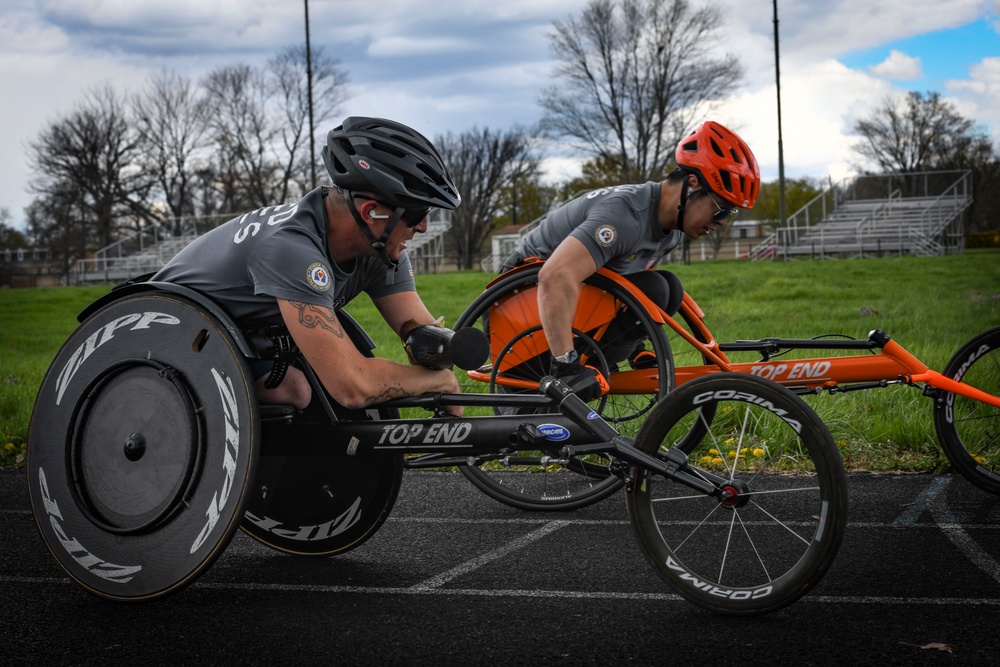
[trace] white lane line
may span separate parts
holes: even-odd
[[[537,525],[546,523],[546,519],[534,518],[470,518],[389,516],[386,523],[462,524],[467,525]],[[860,521],[848,521],[848,528],[853,529],[871,529],[880,530],[890,528],[906,529],[910,528],[923,529],[936,529],[943,525],[936,522],[912,523],[900,523],[898,518],[892,522]],[[629,526],[632,522],[626,519],[579,519],[575,518],[563,521],[568,525],[591,526]],[[946,521],[946,525],[959,525],[968,529],[985,530],[1000,530],[1000,523],[966,523]],[[702,522],[677,520],[661,522],[662,524],[679,526],[696,525]],[[32,515],[30,510],[0,510],[0,514]],[[761,525],[774,525],[770,523],[757,522]]]
[[[951,480],[951,476],[940,476],[933,478],[930,482],[907,509],[895,519],[894,524],[899,525],[909,525],[914,524],[933,501],[949,484]]]
[[[562,599],[626,601],[682,602],[686,605],[690,604],[678,595],[666,593],[500,589],[464,589],[379,587],[291,584],[199,582],[192,585],[189,591],[198,589],[300,593],[386,595],[435,595],[491,598],[501,597],[545,599]],[[843,596],[807,595],[795,603],[874,605],[896,605],[936,607],[945,606],[989,606],[1000,607],[1000,598],[915,598],[884,596]],[[46,577],[0,577],[0,582],[16,584],[72,584],[69,579]]]
[[[419,590],[436,589],[456,578],[472,572],[481,567],[506,556],[570,524],[568,521],[552,521],[535,530],[485,554],[472,559],[440,574],[413,585],[410,589]]]
[[[1000,583],[1000,564],[991,556],[958,524],[939,524],[941,529],[952,543],[974,564],[994,580]]]

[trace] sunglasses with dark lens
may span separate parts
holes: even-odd
[[[720,224],[729,219],[735,218],[739,212],[739,208],[735,207],[728,208],[724,208],[716,201],[715,197],[710,194],[708,196],[718,209],[716,213],[713,214],[712,218],[713,222]]]
[[[410,209],[406,209],[402,215],[401,218],[408,227],[414,228],[420,225],[423,220],[427,217],[430,209],[429,207],[421,207],[423,208]]]
[[[420,225],[429,212],[430,207],[421,207],[423,208],[405,209],[400,219],[410,228],[414,228]],[[374,198],[362,195],[352,193],[352,197],[368,201],[374,201],[387,208],[391,209],[394,208]]]

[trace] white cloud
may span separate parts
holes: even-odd
[[[808,177],[824,179],[828,176],[838,180],[848,175],[854,157],[851,151],[853,125],[858,118],[865,115],[891,91],[890,85],[864,73],[851,70],[834,60],[830,59],[782,73],[781,85],[782,95],[782,151],[786,178]],[[735,130],[750,144],[760,165],[764,180],[775,180],[779,174],[779,160],[776,86],[773,82],[754,91],[741,94],[728,101],[716,117]]]
[[[273,0],[178,0],[156,3],[131,0],[4,0],[0,13],[0,85],[5,92],[0,139],[0,206],[9,207],[17,220],[30,200],[26,146],[46,124],[74,108],[89,88],[110,81],[121,90],[138,90],[152,71],[165,66],[196,80],[215,66],[237,62],[259,64],[285,46],[303,39],[303,3]],[[369,0],[309,0],[312,44],[322,46],[350,72],[353,97],[345,104],[344,113],[390,116],[411,124],[429,136],[481,127],[506,129],[516,122],[528,126],[541,116],[537,95],[551,81],[547,34],[554,22],[581,11],[582,0],[436,0],[397,0],[373,5]],[[1000,16],[1000,0],[780,0],[779,13],[785,175],[840,178],[850,169],[853,124],[891,93],[902,93],[889,82],[904,82],[932,57],[929,53],[895,54],[870,70],[852,71],[836,60],[846,55],[906,38]],[[749,12],[747,0],[711,0],[721,8],[725,21],[719,51],[734,54],[745,68],[744,84],[717,117],[739,131],[754,149],[768,180],[777,177],[777,130],[773,30],[770,1]],[[948,98],[963,115],[989,125],[1000,142],[1000,57],[987,58],[970,68],[968,78],[945,82]],[[547,165],[551,174],[577,175],[579,160],[554,156]]]
[[[368,54],[375,57],[413,57],[426,54],[452,54],[470,51],[473,46],[467,41],[455,38],[409,37],[388,36],[374,39],[369,46]]]
[[[900,51],[892,49],[889,56],[881,63],[870,67],[871,72],[881,78],[891,80],[914,80],[922,78],[922,65],[920,57],[911,57]]]
[[[991,57],[983,60],[970,68],[969,79],[947,81],[945,87],[946,91],[950,94],[949,99],[963,116],[974,119],[987,126],[992,128],[992,136],[994,143],[1000,146],[1000,57]]]

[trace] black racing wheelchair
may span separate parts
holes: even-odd
[[[203,294],[174,284],[141,282],[119,287],[80,313],[80,325],[59,351],[43,381],[33,411],[29,433],[28,477],[33,515],[46,546],[70,579],[92,594],[114,601],[155,601],[185,588],[213,564],[239,529],[270,548],[306,557],[332,557],[360,546],[382,526],[392,509],[406,468],[477,465],[528,450],[537,468],[551,464],[567,475],[575,475],[573,461],[597,454],[612,462],[606,472],[624,481],[633,533],[652,566],[684,598],[716,612],[746,615],[764,613],[786,606],[810,590],[830,567],[844,534],[847,509],[846,480],[839,454],[825,425],[799,397],[775,383],[750,375],[721,373],[684,384],[654,404],[634,437],[625,437],[554,377],[542,377],[537,390],[512,393],[438,394],[391,400],[363,410],[348,410],[331,400],[282,325],[238,324]],[[299,366],[311,382],[315,396],[307,409],[258,404],[248,367],[259,357]],[[358,349],[371,356],[372,339],[344,312],[338,314]],[[453,405],[487,408],[491,414],[458,418],[441,416],[440,409]],[[429,417],[401,418],[402,408],[426,408]],[[704,406],[713,406],[714,418],[699,425]],[[524,476],[540,472],[524,465]]]

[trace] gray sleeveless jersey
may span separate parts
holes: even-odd
[[[535,256],[546,260],[563,239],[570,235],[577,238],[587,247],[598,267],[604,267],[622,275],[637,273],[657,266],[664,255],[678,245],[683,235],[679,231],[663,232],[658,224],[658,207],[660,199],[660,182],[650,182],[640,185],[623,185],[595,190],[580,196],[547,214],[543,221],[522,240],[514,254],[505,263],[506,270],[522,259]]]
[[[280,317],[276,297],[338,309],[364,291],[374,298],[415,289],[411,266],[404,252],[390,285],[387,280],[387,267],[376,257],[362,257],[353,262],[354,267],[340,267],[330,258],[324,198],[329,188],[317,188],[296,203],[260,209],[233,219],[192,242],[165,265],[152,279],[180,284],[199,290],[212,298],[236,320],[276,320]]]

